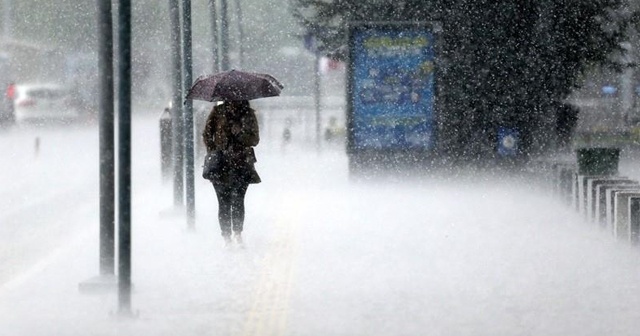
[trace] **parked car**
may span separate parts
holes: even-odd
[[[77,107],[75,106],[71,92],[63,86],[55,84],[30,84],[26,85],[16,85],[15,90],[15,96],[13,101],[15,117],[18,122],[30,120],[45,121],[57,121],[74,119],[79,117],[79,112]]]

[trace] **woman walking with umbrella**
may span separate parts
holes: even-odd
[[[223,103],[213,107],[207,119],[203,133],[203,140],[207,150],[203,176],[212,182],[218,201],[218,220],[226,246],[232,243],[232,236],[238,244],[243,244],[242,235],[245,213],[244,199],[249,185],[261,182],[254,165],[257,161],[253,147],[260,143],[259,130],[255,111],[251,108],[248,100],[279,95],[282,85],[270,75],[232,70],[197,79],[186,98],[210,101],[223,101]]]
[[[214,107],[208,116],[203,135],[203,139],[208,153],[220,152],[223,159],[208,177],[212,182],[218,201],[218,218],[222,235],[228,245],[231,241],[232,233],[237,243],[242,244],[242,235],[245,213],[244,201],[246,192],[249,184],[262,182],[254,166],[256,159],[253,147],[259,143],[259,132],[257,119],[254,111],[247,100],[240,101],[230,101]]]

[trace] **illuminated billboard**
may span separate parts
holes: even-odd
[[[350,50],[348,86],[349,112],[348,110],[349,147],[350,151],[372,149],[376,150],[431,149],[434,145],[434,105],[435,101],[434,68],[435,49],[433,31],[428,25],[378,24],[352,25],[349,32],[349,44]]]

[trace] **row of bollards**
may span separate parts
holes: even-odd
[[[640,182],[618,175],[619,148],[586,148],[577,150],[577,162],[554,162],[549,164],[553,191],[564,203],[577,211],[587,223],[597,225],[611,233],[615,239],[635,244],[639,243],[640,221]]]

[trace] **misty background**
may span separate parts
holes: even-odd
[[[5,34],[0,53],[9,55],[8,76],[10,80],[19,83],[38,81],[70,81],[81,82],[80,86],[91,87],[97,79],[97,47],[96,2],[92,0],[58,1],[24,0],[16,1],[4,0],[0,5],[4,15],[3,29]],[[274,73],[285,86],[286,95],[309,95],[311,91],[315,56],[304,48],[301,38],[302,30],[290,13],[288,0],[268,1],[229,1],[230,50],[231,66],[252,71]],[[167,1],[142,0],[133,2],[133,41],[132,60],[134,104],[143,103],[158,108],[164,107],[170,99],[170,63],[169,10]],[[209,4],[207,0],[192,1],[194,78],[200,75],[213,72],[212,41]],[[239,59],[240,46],[236,3],[241,3],[244,54],[243,65]]]
[[[443,41],[438,60],[439,67],[440,107],[445,113],[438,123],[442,141],[442,153],[457,157],[482,160],[492,155],[496,125],[509,125],[523,130],[527,155],[554,150],[558,135],[549,130],[555,129],[557,105],[567,102],[579,110],[575,142],[579,145],[611,145],[611,133],[616,141],[636,141],[639,133],[640,105],[636,103],[639,91],[635,52],[639,43],[635,27],[638,21],[636,1],[608,0],[566,2],[549,0],[520,4],[513,2],[492,3],[461,1],[353,1],[285,0],[263,1],[236,0],[228,2],[231,67],[251,71],[272,73],[283,83],[285,96],[310,97],[313,93],[315,55],[305,48],[304,36],[316,36],[322,53],[327,53],[345,44],[345,24],[350,21],[433,20],[442,23]],[[94,0],[61,1],[3,0],[0,4],[3,14],[3,38],[0,50],[0,86],[4,87],[8,81],[19,83],[57,81],[71,87],[87,105],[97,102],[96,5]],[[169,10],[167,1],[140,0],[133,3],[133,103],[160,112],[170,99],[170,63]],[[195,0],[192,4],[194,78],[213,71],[210,0]],[[340,107],[346,97],[344,64],[322,74],[321,93],[326,101],[337,100]]]

